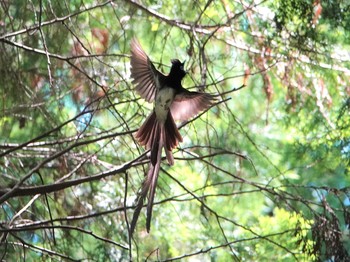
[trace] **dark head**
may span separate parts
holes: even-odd
[[[173,77],[179,78],[179,80],[183,80],[181,79],[186,75],[186,71],[184,70],[184,66],[185,62],[181,63],[178,59],[173,59],[171,60],[172,66],[169,75],[171,75]]]

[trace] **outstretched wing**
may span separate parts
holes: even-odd
[[[184,121],[193,117],[202,111],[210,107],[215,101],[215,97],[212,95],[207,93],[191,92],[185,89],[181,93],[177,94],[171,106],[170,107],[171,113],[175,121],[176,120]]]
[[[142,48],[138,41],[134,38],[131,42],[131,76],[133,79],[132,83],[135,84],[135,88],[142,98],[149,102],[153,102],[155,98],[156,92],[160,85],[160,82],[166,77],[162,73],[157,70],[151,61]]]

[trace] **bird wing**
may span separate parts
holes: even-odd
[[[210,107],[216,101],[213,95],[207,93],[191,92],[185,89],[184,89],[180,93],[176,95],[174,100],[170,108],[173,119],[176,120],[184,121],[189,119],[196,115],[202,111]]]
[[[159,87],[161,82],[166,77],[162,73],[157,70],[151,61],[142,48],[138,41],[134,38],[131,42],[131,76],[133,79],[132,83],[135,84],[135,88],[142,98],[149,102],[153,102],[155,98],[157,90]]]

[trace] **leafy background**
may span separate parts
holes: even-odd
[[[0,259],[7,261],[69,260],[76,261],[181,260],[196,261],[314,261],[346,261],[349,257],[349,191],[350,135],[349,39],[350,7],[346,1],[297,0],[287,1],[144,1],[26,1],[0,1],[0,206]],[[148,158],[143,148],[138,145],[132,135],[153,108],[134,92],[130,77],[130,40],[136,36],[158,69],[168,73],[171,58],[186,60],[188,75],[182,83],[186,88],[217,94],[219,102],[205,113],[185,123],[179,123],[184,140],[175,151],[175,166],[169,167],[164,161],[159,179],[150,235],[145,231],[145,216],[141,215],[134,238],[129,238],[128,229],[138,191],[147,170]]]

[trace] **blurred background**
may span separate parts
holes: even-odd
[[[350,140],[350,68],[350,4],[345,1],[308,0],[234,1],[135,0],[113,1],[78,0],[74,1],[0,1],[0,260],[11,261],[249,261],[345,261],[349,259],[350,190],[349,186]],[[175,165],[170,167],[163,161],[158,182],[150,235],[145,230],[145,211],[141,214],[133,239],[127,234],[137,194],[148,168],[148,159],[143,148],[137,144],[133,136],[153,107],[136,94],[130,78],[130,42],[133,37],[137,38],[159,71],[168,74],[173,57],[183,61],[188,72],[183,82],[184,87],[193,91],[202,91],[218,95],[218,103],[194,120],[178,124],[184,140],[174,152]]]

